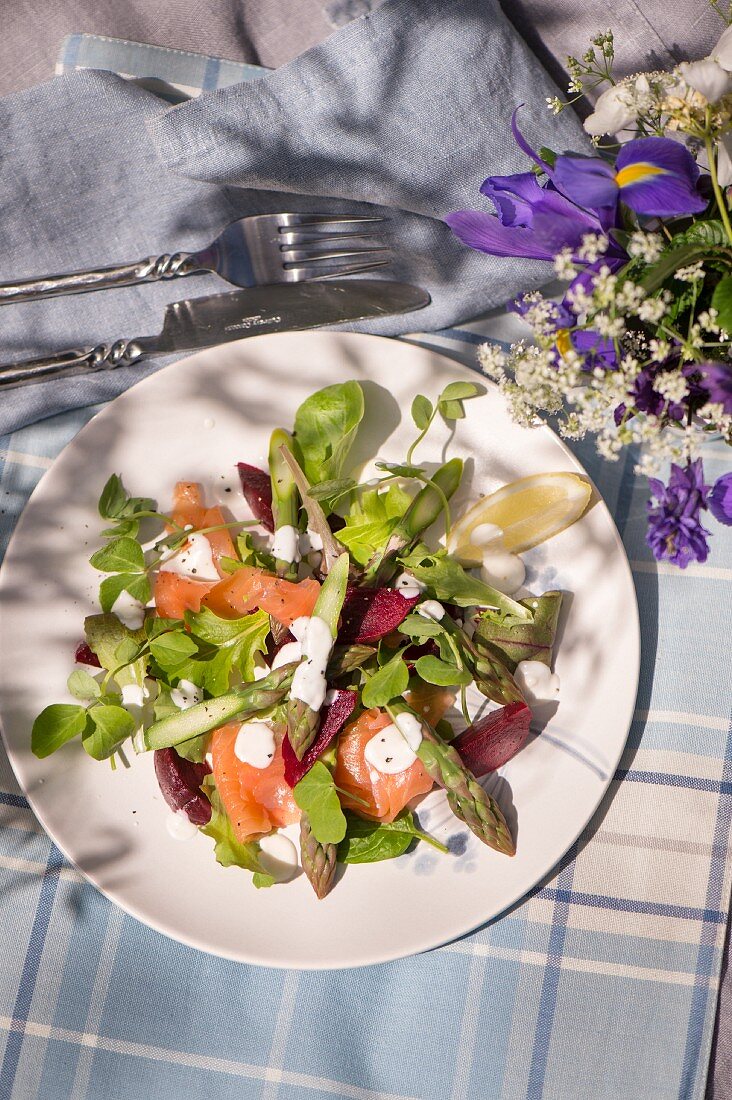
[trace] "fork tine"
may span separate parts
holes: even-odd
[[[304,227],[303,229],[290,229],[286,231],[280,230],[280,250],[284,251],[293,245],[319,244],[321,242],[337,241],[353,239],[373,240],[375,234],[367,230],[358,228],[348,229],[343,232],[319,232],[313,228]]]
[[[388,253],[388,248],[371,247],[367,248],[321,252],[315,252],[309,249],[292,249],[282,252],[283,265],[286,270],[292,268],[302,262],[319,264],[323,261],[356,258],[361,258]]]
[[[339,264],[331,268],[326,269],[307,264],[291,267],[288,271],[291,281],[297,281],[303,280],[320,281],[326,279],[343,277],[356,274],[377,268],[390,265],[391,260],[375,260],[368,263]]]
[[[313,214],[289,214],[283,216],[283,221],[279,228],[279,232],[287,232],[288,226],[304,227],[310,225],[315,226],[360,223],[374,223],[383,221],[383,217],[375,216],[352,215]]]

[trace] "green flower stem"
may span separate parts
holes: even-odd
[[[712,185],[719,212],[729,241],[732,245],[732,226],[730,222],[728,207],[718,180],[716,157],[714,148],[711,136],[707,133],[705,136],[705,147],[709,164],[709,168]]]

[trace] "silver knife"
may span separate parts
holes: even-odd
[[[0,388],[8,389],[42,381],[132,365],[152,356],[197,350],[255,335],[306,329],[418,310],[430,303],[430,295],[420,287],[391,281],[350,279],[346,281],[310,282],[265,286],[246,290],[178,301],[167,306],[160,335],[118,340],[113,343],[65,351],[33,359],[0,366]]]

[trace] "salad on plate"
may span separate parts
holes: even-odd
[[[90,558],[100,575],[99,613],[87,617],[68,685],[71,701],[48,705],[33,723],[31,746],[43,758],[75,738],[93,759],[129,766],[129,755],[148,753],[169,812],[168,830],[181,840],[201,832],[213,839],[219,864],[246,869],[259,889],[293,878],[302,869],[320,899],[334,887],[337,866],[396,858],[416,843],[429,845],[459,859],[419,825],[419,800],[436,786],[443,789],[451,812],[491,849],[512,857],[516,845],[501,807],[480,782],[519,752],[529,736],[532,703],[558,697],[559,682],[551,667],[562,592],[529,593],[520,554],[569,526],[588,507],[589,482],[573,473],[540,473],[495,490],[454,519],[450,505],[463,480],[464,462],[456,456],[435,467],[414,457],[436,418],[459,422],[466,402],[486,392],[473,381],[452,381],[434,401],[418,393],[411,406],[416,435],[402,462],[374,461],[372,476],[360,481],[348,461],[365,412],[364,391],[357,381],[346,381],[312,393],[297,409],[291,431],[272,431],[266,467],[238,462],[239,493],[233,490],[226,506],[211,505],[198,482],[179,481],[165,513],[151,499],[131,496],[117,473],[109,478],[98,501],[104,544]]]

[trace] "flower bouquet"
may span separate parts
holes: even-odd
[[[545,146],[535,151],[521,134],[515,112],[511,123],[515,140],[534,164],[527,172],[486,178],[481,188],[498,212],[457,211],[445,219],[465,245],[495,255],[551,260],[559,278],[570,283],[562,295],[525,294],[509,306],[531,327],[533,339],[513,344],[508,352],[487,343],[479,351],[483,369],[503,390],[515,419],[528,426],[540,422],[539,413],[553,416],[562,435],[575,441],[593,432],[600,455],[613,460],[628,445],[643,445],[636,470],[649,476],[671,459],[669,484],[651,476],[647,542],[657,560],[666,559],[681,567],[707,560],[709,531],[702,523],[706,511],[722,524],[732,524],[732,473],[707,486],[699,448],[710,436],[732,442],[732,230],[727,189],[732,180],[732,28],[727,27],[709,58],[680,64],[674,71],[644,73],[615,82],[612,74],[613,32],[598,35],[582,59],[569,58],[571,100],[548,102],[554,114],[604,83],[609,84],[584,124],[596,151],[594,155],[558,154]],[[620,135],[603,143],[602,135]]]

